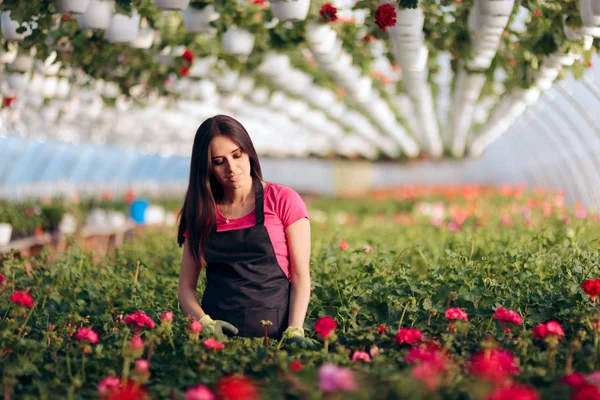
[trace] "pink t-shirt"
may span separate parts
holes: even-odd
[[[291,188],[273,183],[267,183],[264,193],[264,223],[270,238],[279,265],[287,277],[291,279],[289,256],[289,250],[287,240],[285,233],[285,229],[302,218],[309,218],[306,206],[300,195]],[[229,224],[225,223],[226,218],[221,214],[217,206],[217,232],[221,232],[251,227],[255,225],[256,221],[256,210],[252,210],[250,213],[243,217],[235,219],[230,219]],[[187,237],[187,233],[183,236]]]

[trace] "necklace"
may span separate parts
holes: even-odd
[[[225,217],[225,223],[228,224],[229,224],[231,219],[226,215],[225,215],[223,206],[222,204],[220,210],[221,214]],[[241,206],[243,207],[253,193],[252,191],[243,201],[242,199]]]

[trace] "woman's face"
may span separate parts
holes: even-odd
[[[223,188],[238,189],[252,182],[250,171],[250,160],[248,154],[242,151],[241,147],[231,139],[225,136],[217,136],[210,142],[211,164],[211,170],[213,175]]]

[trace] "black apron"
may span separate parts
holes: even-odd
[[[288,325],[290,282],[279,265],[267,230],[264,224],[264,192],[262,183],[254,178],[256,225],[249,228],[212,233],[203,252],[207,263],[206,270],[207,281],[201,304],[202,308],[214,320],[228,321],[239,329],[239,337],[264,337],[264,329],[260,322],[262,320],[269,320],[274,324],[267,327],[268,336],[278,340]]]

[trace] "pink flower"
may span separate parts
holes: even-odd
[[[600,389],[596,385],[590,384],[585,384],[575,389],[577,390],[571,395],[571,400],[595,400],[600,398]]]
[[[496,309],[495,313],[493,314],[493,318],[497,318],[500,322],[505,323],[511,323],[515,325],[522,325],[522,318],[517,312],[508,310],[503,307],[501,307]]]
[[[94,344],[98,342],[99,340],[98,334],[94,331],[92,329],[83,327],[79,329],[75,336],[76,339],[89,342],[89,343]]]
[[[120,378],[112,376],[108,376],[101,380],[97,387],[99,393],[101,397],[107,394],[118,387],[119,387],[120,383]]]
[[[508,387],[501,387],[497,388],[490,393],[486,398],[486,400],[540,400],[541,398],[533,388],[523,385],[515,385]]]
[[[587,217],[587,213],[586,209],[582,208],[577,208],[575,212],[575,217],[578,219],[586,219]]]
[[[508,351],[500,349],[494,349],[492,350],[484,350],[477,353],[472,356],[470,362],[469,369],[472,374],[478,377],[497,383],[505,382],[506,380],[519,373],[519,368],[516,363],[513,355]]]
[[[320,317],[316,322],[314,326],[314,330],[322,337],[326,339],[334,332],[338,325],[336,321],[332,318],[328,316]]]
[[[161,320],[162,321],[173,322],[173,314],[171,311],[167,311],[162,314],[160,318]]]
[[[440,376],[443,371],[440,367],[440,365],[434,362],[426,361],[427,362],[418,363],[411,371],[411,376],[416,379],[420,381],[430,390],[434,390],[439,386],[440,382]]]
[[[600,371],[594,371],[587,375],[587,382],[596,385],[600,385]]]
[[[446,318],[455,320],[460,319],[465,320],[463,321],[468,321],[468,316],[466,312],[465,312],[460,308],[450,308],[445,311]]]
[[[358,388],[351,370],[343,367],[337,367],[336,365],[329,363],[324,363],[319,369],[318,375],[319,379],[319,389],[325,392],[334,392],[341,391],[350,392],[355,390]]]
[[[197,320],[194,319],[190,325],[189,330],[190,332],[194,333],[198,333],[202,331],[203,327],[201,323]]]
[[[368,245],[366,246],[365,246],[363,250],[365,254],[366,253],[370,253],[375,252],[375,250],[372,246]]]
[[[16,291],[9,298],[12,303],[17,304],[23,306],[27,308],[32,308],[34,305],[34,301],[32,297],[32,296],[25,292],[21,291]]]
[[[349,247],[348,243],[344,240],[340,241],[339,245],[340,249],[344,250],[342,251],[347,251]]]
[[[362,360],[366,362],[370,362],[371,360],[371,358],[369,354],[365,352],[359,351],[355,351],[352,357],[352,361],[356,363],[357,362],[360,360]]]
[[[130,348],[133,350],[139,350],[143,349],[144,345],[144,342],[142,338],[138,336],[133,336],[130,343]]]
[[[6,280],[5,276],[2,274],[0,274],[0,284],[4,284]]]
[[[214,349],[215,352],[220,350],[224,348],[225,344],[220,342],[214,338],[211,337],[203,342],[206,347],[210,349]]]
[[[503,214],[501,218],[501,221],[503,225],[508,226],[512,226],[512,220],[509,214]]]
[[[212,392],[207,386],[203,385],[198,385],[187,389],[185,395],[185,400],[213,400],[216,398]]]
[[[409,351],[404,360],[408,363],[431,362],[437,365],[441,369],[445,369],[447,365],[447,358],[442,349],[436,345],[428,343],[429,344],[423,344],[417,347],[412,347]]]
[[[422,339],[422,333],[420,330],[412,328],[400,328],[397,333],[394,339],[400,345],[404,343],[411,345],[416,343]]]
[[[139,358],[141,359],[136,360],[135,367],[135,371],[139,372],[140,374],[144,374],[148,373],[149,367],[150,364],[149,364],[148,360],[143,359]]]
[[[379,327],[378,325],[377,332],[381,334],[389,329],[389,328],[386,327],[382,325],[380,325]]]
[[[454,232],[459,232],[461,229],[461,225],[460,225],[453,221],[449,222],[447,227],[449,231]]]
[[[372,356],[370,357],[375,357],[379,355],[380,354],[380,350],[378,346],[374,346],[370,349],[369,354]]]
[[[141,327],[147,327],[151,329],[155,327],[154,321],[150,317],[144,313],[139,311],[137,311],[134,313],[126,316],[124,320],[125,324],[130,324],[135,325]]]

